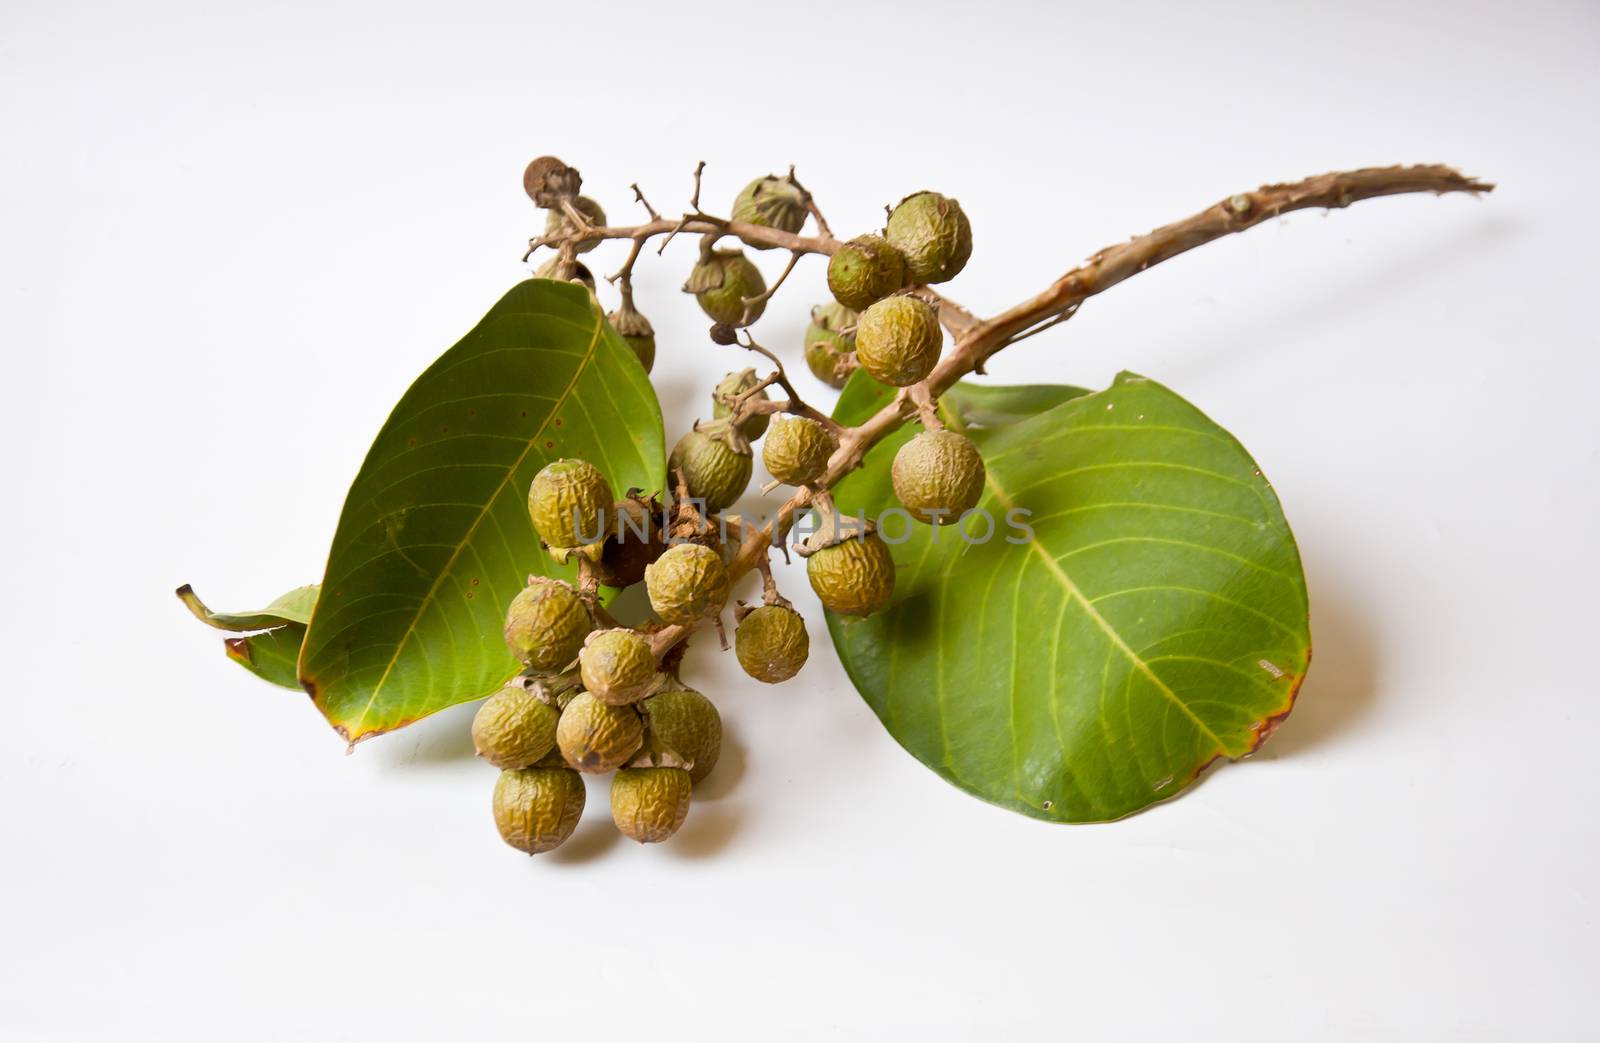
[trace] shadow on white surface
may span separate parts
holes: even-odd
[[[709,775],[693,788],[693,797],[696,802],[720,800],[734,790],[745,772],[746,760],[743,745],[735,734],[728,730],[725,724],[721,750],[715,767]]]
[[[573,835],[562,846],[529,861],[552,864],[584,864],[603,856],[623,839],[611,819],[609,808],[587,806],[583,817]]]

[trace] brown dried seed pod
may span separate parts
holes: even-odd
[[[625,763],[640,747],[643,741],[643,726],[639,713],[630,705],[612,705],[602,702],[589,692],[582,692],[570,701],[562,712],[557,728],[557,744],[565,760],[571,767],[584,772],[601,773],[613,770]]]
[[[522,685],[514,682],[485,700],[475,715],[470,729],[476,753],[500,769],[519,769],[532,766],[548,755],[556,746],[556,729],[560,716],[559,710]]]
[[[601,584],[620,589],[642,582],[645,567],[661,555],[666,546],[661,525],[662,508],[659,504],[635,495],[616,501],[612,515],[607,521],[607,536],[602,545],[600,559],[592,564],[597,578]]]
[[[493,813],[500,835],[510,845],[531,855],[554,849],[570,837],[580,818],[587,797],[584,782],[577,772],[565,767],[542,767],[503,771],[496,784],[493,797]]]
[[[923,431],[900,448],[892,462],[891,477],[896,496],[917,520],[937,525],[951,523],[977,504],[984,490],[986,471],[981,456],[971,440],[958,431]]]
[[[539,207],[552,208],[558,206],[562,198],[575,196],[581,185],[582,179],[578,171],[554,156],[541,156],[530,162],[524,173],[524,189]]]
[[[678,831],[686,818],[690,804],[692,785],[689,773],[679,768],[667,767],[622,768],[614,777],[611,792],[611,806],[614,823],[623,835],[640,843],[652,843],[666,840]]]

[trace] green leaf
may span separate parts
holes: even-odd
[[[299,661],[299,679],[331,724],[351,742],[410,723],[447,706],[482,697],[502,685],[518,669],[500,637],[505,608],[530,573],[571,576],[572,566],[558,566],[541,550],[527,514],[526,495],[533,477],[547,462],[564,457],[585,458],[604,471],[619,494],[631,487],[660,490],[665,469],[662,421],[655,395],[636,357],[607,324],[592,295],[578,285],[531,279],[510,290],[479,324],[413,383],[379,433],[347,496]]]
[[[215,628],[247,636],[230,637],[224,640],[226,654],[241,665],[269,682],[296,690],[300,689],[296,671],[296,661],[318,591],[317,585],[299,587],[275,600],[263,610],[245,613],[215,613],[203,603],[187,583],[175,593],[197,618]]]
[[[1254,751],[1288,713],[1310,660],[1307,594],[1298,552],[1275,495],[1241,445],[1173,391],[1125,372],[1104,392],[957,386],[940,401],[945,424],[971,435],[985,458],[989,482],[981,504],[996,521],[992,540],[975,518],[960,531],[889,521],[885,538],[911,537],[893,548],[898,581],[892,607],[866,620],[828,616],[830,631],[852,681],[898,742],[945,779],[985,800],[1043,819],[1078,822],[1116,819],[1179,793],[1218,757],[1236,758]],[[835,489],[841,509],[874,517],[896,504],[888,478],[888,462],[915,428],[873,449],[864,468]],[[857,423],[890,394],[857,385],[858,372],[834,413],[842,423]],[[1008,511],[1027,510],[1026,531],[1007,524]]]

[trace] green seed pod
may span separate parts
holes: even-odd
[[[549,210],[544,234],[547,239],[569,234],[575,230],[574,224],[564,211],[558,207]],[[588,221],[591,226],[602,227],[606,225],[606,216],[600,205],[594,200],[586,196],[579,196],[574,201],[574,206]],[[576,246],[576,252],[582,253],[591,251],[599,244],[599,240],[592,240]]]
[[[740,192],[733,205],[731,215],[733,221],[777,229],[789,233],[797,233],[803,227],[807,214],[803,195],[793,182],[785,178],[769,175],[753,180]],[[757,249],[770,249],[770,246],[756,246]]]
[[[762,447],[763,461],[768,470],[778,481],[797,486],[812,482],[825,471],[829,459],[838,446],[835,438],[821,423],[809,417],[781,416],[774,421]]]
[[[604,475],[591,464],[583,460],[561,459],[547,465],[534,477],[528,496],[528,507],[533,526],[544,543],[553,548],[572,548],[603,540],[614,504],[613,493]]]
[[[483,702],[473,719],[471,733],[476,753],[494,766],[503,769],[520,769],[535,765],[555,748],[555,734],[560,712],[521,684],[512,683]]]
[[[508,647],[518,660],[533,670],[546,672],[564,669],[576,658],[585,637],[595,626],[589,609],[577,592],[567,582],[543,577],[530,577],[529,585],[516,595],[509,606],[504,631]]]
[[[692,785],[689,773],[679,768],[667,767],[622,768],[614,777],[610,796],[613,819],[622,835],[641,843],[652,843],[666,840],[678,831],[688,814]]]
[[[857,312],[836,301],[812,309],[812,321],[805,333],[804,356],[809,368],[818,379],[835,388],[842,388],[859,364],[855,353],[856,343],[854,328],[858,320]]]
[[[534,278],[578,283],[583,285],[592,293],[596,290],[596,284],[592,273],[584,264],[575,262],[565,277],[561,274],[561,260],[558,256],[547,261],[534,272]]]
[[[893,461],[891,473],[892,484],[899,500],[916,519],[932,524],[946,524],[958,520],[961,514],[977,504],[984,490],[986,470],[980,454],[969,438],[955,430],[923,431],[900,448]]]
[[[674,447],[668,461],[669,475],[679,470],[683,472],[690,496],[704,501],[706,511],[715,512],[731,505],[738,500],[748,486],[753,470],[753,457],[747,442],[742,450],[730,444],[725,425],[720,429],[713,422],[685,434]]]
[[[657,561],[646,568],[645,581],[650,602],[657,615],[666,623],[688,625],[720,612],[730,590],[730,579],[721,556],[715,551],[700,544],[684,543],[671,546]]]
[[[646,693],[657,677],[656,660],[648,640],[643,634],[628,628],[616,628],[590,633],[579,655],[580,675],[584,688],[602,702],[619,705],[634,702]]]
[[[895,578],[894,565],[889,547],[875,531],[850,537],[814,552],[807,558],[807,573],[812,587],[826,609],[839,615],[869,616],[887,606],[892,596]]]
[[[906,280],[905,258],[890,242],[876,235],[864,235],[849,241],[831,257],[827,269],[827,281],[829,289],[840,303],[852,309],[860,311],[901,288]]]
[[[913,284],[931,284],[943,282],[955,277],[967,263],[972,251],[972,234],[970,224],[958,202],[937,193],[925,191],[909,196],[896,206],[888,218],[886,233],[888,241],[904,254],[907,272]]]
[[[745,326],[759,318],[765,307],[765,299],[752,305],[747,316],[745,299],[758,297],[766,292],[766,284],[760,270],[737,249],[713,251],[711,256],[697,263],[684,287],[684,291],[694,294],[704,313],[716,322],[733,327]]]
[[[661,523],[661,508],[659,504],[636,496],[630,496],[616,502],[611,516],[607,520],[607,537],[603,543],[599,560],[592,563],[595,574],[601,584],[623,590],[642,581],[645,567],[662,553],[666,546]]]
[[[709,699],[694,689],[681,687],[651,696],[640,704],[652,741],[674,753],[687,764],[693,781],[698,783],[708,776],[715,766],[720,755],[723,732],[720,715]]]
[[[713,419],[724,419],[731,415],[732,407],[736,399],[761,382],[754,368],[747,368],[741,371],[727,374],[712,391]],[[764,413],[750,414],[742,420],[739,426],[747,439],[753,441],[760,438],[768,427],[769,415]],[[753,396],[753,400],[770,401],[768,390],[764,388]]]
[[[735,650],[738,660],[746,673],[758,680],[773,684],[785,681],[796,675],[807,660],[809,651],[809,637],[803,617],[792,608],[781,604],[768,604],[748,611],[739,622],[735,637]]]
[[[625,344],[634,352],[647,374],[652,369],[656,351],[655,331],[648,319],[634,308],[630,300],[625,297],[621,307],[606,317]]]
[[[643,743],[643,724],[638,712],[632,705],[611,705],[603,702],[587,691],[578,694],[562,711],[556,733],[558,747],[568,765],[582,772],[601,773],[613,770],[627,762]]]
[[[504,770],[496,783],[493,798],[494,817],[501,836],[511,846],[532,855],[555,849],[571,836],[580,818],[586,799],[585,785],[579,773],[564,767]]]
[[[860,364],[880,383],[903,387],[915,384],[927,377],[938,361],[943,338],[936,310],[926,302],[911,296],[893,296],[878,302],[863,312],[857,324],[856,353]]]

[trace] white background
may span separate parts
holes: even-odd
[[[0,16],[0,350],[5,720],[0,739],[0,1036],[16,1039],[995,1039],[1023,1029],[1082,1039],[1594,1039],[1597,877],[1596,507],[1600,507],[1596,277],[1600,9],[1585,3],[922,4],[874,5],[75,3],[28,0]],[[216,607],[245,609],[319,575],[345,490],[372,436],[407,383],[524,273],[519,249],[541,220],[519,188],[522,165],[543,151],[568,158],[612,215],[627,218],[634,179],[666,210],[684,206],[694,161],[707,159],[706,203],[721,209],[748,178],[795,163],[844,235],[872,229],[884,204],[925,186],[959,197],[976,226],[976,253],[950,293],[982,312],[1012,304],[1097,248],[1266,181],[1390,162],[1449,162],[1502,185],[1488,199],[1407,197],[1291,217],[1159,267],[1091,302],[1073,322],[995,359],[993,381],[1104,384],[1124,366],[1168,383],[1241,437],[1273,480],[1300,541],[1311,590],[1316,658],[1297,711],[1256,759],[1215,770],[1187,796],[1116,825],[1055,827],[986,806],[940,781],[901,751],[847,684],[800,573],[782,577],[813,625],[814,659],[798,681],[765,689],[701,643],[688,674],[723,707],[731,749],[675,842],[642,849],[615,839],[598,783],[579,833],[562,852],[529,861],[500,845],[487,812],[494,771],[469,756],[466,706],[346,752],[304,698],[248,677],[170,593],[188,580]],[[683,242],[640,269],[639,301],[661,332],[657,383],[672,438],[704,410],[709,382],[733,365],[679,286],[693,249]],[[807,307],[823,299],[821,265],[809,264],[756,330],[795,359]]]

